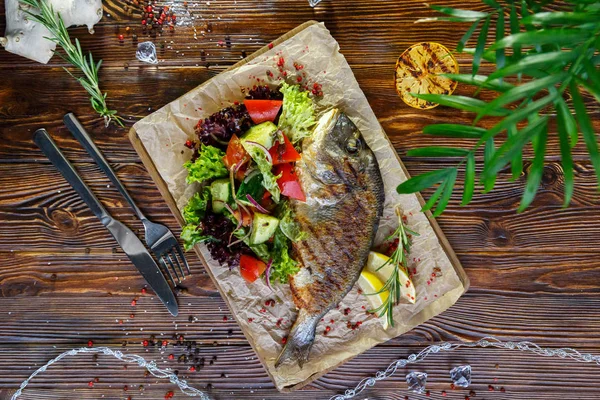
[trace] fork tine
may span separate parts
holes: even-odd
[[[169,278],[173,285],[176,286],[176,284],[172,274],[170,270],[166,264],[163,258],[162,257],[158,259],[160,265],[163,270],[167,272]]]
[[[173,248],[172,248],[169,253],[170,257],[172,254],[172,257],[175,261],[176,262],[183,279],[185,279],[186,276],[180,262],[179,261],[176,254],[173,250]]]
[[[169,253],[167,251],[163,256],[168,262],[171,267],[171,269],[177,278],[177,279],[179,283],[181,282],[181,278],[179,276]]]
[[[176,247],[179,257],[183,262],[187,271],[188,275],[191,275],[191,271],[188,263],[185,257],[179,244],[178,244],[174,247]]]

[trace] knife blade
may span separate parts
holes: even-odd
[[[37,130],[34,135],[34,141],[46,156],[75,190],[101,222],[109,231],[149,285],[174,317],[178,315],[178,307],[176,298],[159,267],[138,237],[126,226],[112,217],[103,206],[90,189],[84,182],[75,169],[51,138],[46,130],[42,128]]]

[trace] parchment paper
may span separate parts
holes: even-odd
[[[247,337],[279,390],[300,387],[348,359],[376,345],[405,332],[448,308],[463,294],[466,289],[427,218],[420,210],[421,206],[416,195],[398,195],[395,188],[407,178],[395,152],[353,75],[335,40],[322,23],[310,26],[242,66],[219,75],[135,124],[134,128],[181,211],[198,187],[185,184],[186,171],[181,165],[192,156],[192,151],[182,146],[188,138],[194,140],[194,126],[198,121],[244,97],[239,88],[252,87],[260,78],[276,87],[278,80],[268,78],[267,71],[278,71],[277,62],[283,57],[289,80],[299,73],[292,64],[297,61],[310,82],[322,85],[323,97],[319,102],[319,110],[334,106],[345,111],[356,124],[378,159],[386,190],[385,210],[376,239],[376,246],[396,228],[398,223],[394,210],[398,204],[408,218],[407,225],[421,235],[414,238],[409,268],[417,272],[413,277],[416,290],[416,304],[401,304],[395,307],[395,326],[384,330],[380,319],[365,313],[369,306],[364,295],[359,294],[356,287],[350,292],[337,309],[332,310],[317,327],[317,335],[308,363],[301,368],[287,364],[275,370],[274,363],[282,347],[282,342],[295,318],[296,311],[287,285],[275,285],[272,292],[261,279],[248,285],[236,270],[230,271],[213,260],[204,245],[200,245],[199,250],[208,264],[209,271]],[[275,306],[265,306],[266,299],[275,299]],[[356,330],[347,325],[363,322]],[[331,328],[327,335],[322,335],[327,325]],[[348,316],[344,312],[348,307],[351,311]]]

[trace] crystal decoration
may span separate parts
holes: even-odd
[[[158,63],[156,51],[156,48],[153,42],[149,41],[143,42],[138,44],[138,47],[136,53],[136,58],[141,61],[152,64],[156,64]]]
[[[421,372],[412,372],[406,375],[406,380],[408,385],[408,389],[416,393],[420,393],[421,394],[425,393],[425,388],[427,377],[427,373]]]
[[[464,365],[462,366],[458,366],[454,368],[450,371],[450,376],[455,386],[466,388],[471,384],[471,365]]]

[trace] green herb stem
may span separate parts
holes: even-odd
[[[95,63],[90,52],[87,58],[83,54],[79,41],[75,38],[75,45],[71,40],[65,24],[60,15],[54,11],[52,5],[43,0],[20,0],[21,3],[39,10],[40,14],[35,13],[30,10],[24,10],[31,20],[38,22],[48,29],[52,36],[45,38],[54,42],[63,49],[64,54],[56,52],[60,56],[66,61],[81,71],[82,76],[76,76],[66,68],[63,68],[81,84],[91,96],[90,100],[93,108],[98,114],[104,118],[107,127],[112,120],[122,127],[124,126],[122,117],[118,116],[116,110],[110,110],[106,103],[106,95],[101,92],[99,85],[98,71],[101,65],[102,61]]]

